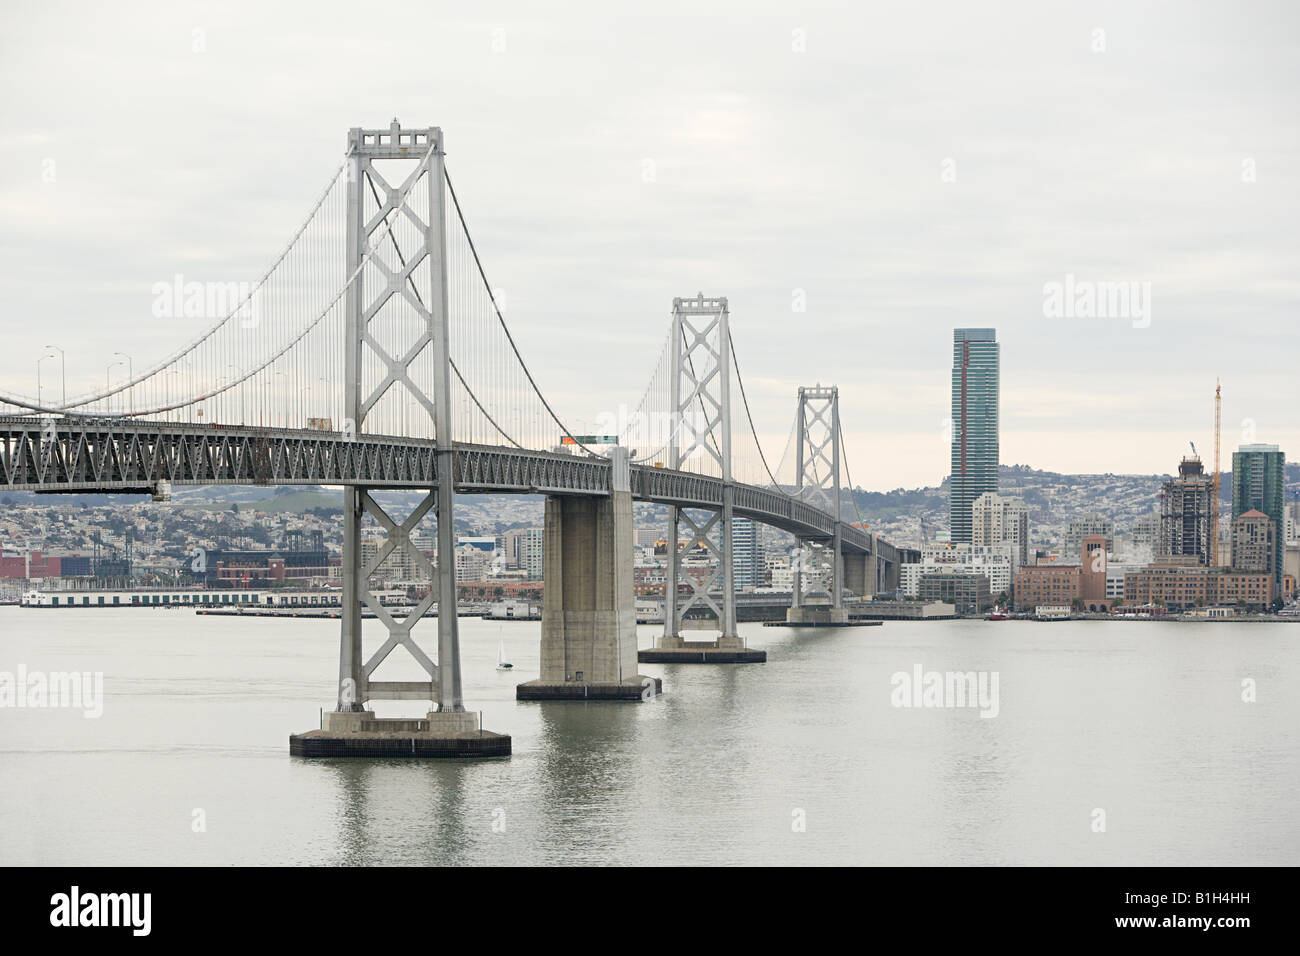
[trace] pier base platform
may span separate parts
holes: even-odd
[[[511,736],[478,729],[479,715],[472,712],[431,712],[424,718],[376,718],[372,711],[358,712],[330,712],[325,715],[324,728],[289,737],[290,755],[311,758],[457,758],[510,756],[512,751]]]
[[[638,650],[638,663],[703,663],[708,664],[761,663],[766,662],[766,651],[747,648],[741,638],[720,638],[714,641],[687,641],[679,636],[667,636],[658,638],[653,648]]]
[[[626,701],[649,700],[662,693],[662,679],[640,675],[618,682],[555,681],[535,680],[517,685],[516,699],[523,701],[573,700],[621,700]]]

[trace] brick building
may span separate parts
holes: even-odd
[[[1017,610],[1031,611],[1038,606],[1070,606],[1081,597],[1082,569],[1079,565],[1035,565],[1020,569],[1015,576],[1014,599]],[[1104,574],[1103,570],[1102,583],[1104,595]]]
[[[1261,610],[1270,607],[1274,596],[1272,577],[1268,574],[1164,563],[1158,563],[1125,575],[1125,603],[1129,605],[1162,604],[1171,612],[1181,613],[1196,607],[1244,603],[1250,609]]]

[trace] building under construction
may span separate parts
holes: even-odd
[[[1178,470],[1178,477],[1164,483],[1161,495],[1161,536],[1159,554],[1163,557],[1174,557],[1187,559],[1185,563],[1209,566],[1211,562],[1213,525],[1214,485],[1213,478],[1205,473],[1199,456],[1183,457]]]

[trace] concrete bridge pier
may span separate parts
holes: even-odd
[[[842,556],[844,571],[844,586],[853,593],[864,599],[870,599],[877,591],[877,563],[875,555],[863,553],[847,553]]]
[[[633,523],[628,454],[625,447],[614,450],[611,494],[607,497],[549,496],[545,503],[544,534],[544,581],[540,678],[517,685],[517,700],[650,700],[662,691],[662,681],[637,673],[637,640],[633,577]]]
[[[876,567],[877,592],[893,591],[901,586],[901,576],[900,561],[896,559],[878,558],[876,562]]]

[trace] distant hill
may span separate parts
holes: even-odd
[[[1114,521],[1118,532],[1126,531],[1141,516],[1158,511],[1160,488],[1172,475],[1064,474],[1038,470],[1026,465],[1001,466],[999,470],[999,492],[1024,499],[1029,508],[1034,540],[1051,541],[1051,529],[1062,529],[1071,520],[1094,511]],[[949,530],[949,483],[946,478],[940,485],[916,489],[897,489],[884,493],[856,490],[854,496],[859,514],[871,529],[900,544],[914,544],[933,540],[936,532]],[[1285,471],[1285,500],[1300,500],[1300,463],[1287,463]],[[1232,497],[1232,473],[1223,471],[1221,481],[1221,505],[1227,513]]]
[[[1063,530],[1068,520],[1094,511],[1114,520],[1118,531],[1126,531],[1138,517],[1158,510],[1160,486],[1172,476],[1099,474],[1073,475],[1038,470],[1026,465],[1001,466],[999,472],[1000,493],[1022,497],[1028,506],[1035,540],[1051,540],[1053,528]],[[866,522],[872,530],[902,545],[934,539],[935,533],[948,530],[948,479],[937,486],[877,492],[856,489],[853,494],[857,512],[846,509],[846,519]],[[337,488],[306,486],[200,486],[175,488],[172,506],[186,509],[227,510],[235,503],[241,509],[277,514],[327,513],[342,507],[342,491]],[[457,525],[485,532],[537,525],[541,522],[543,495],[486,496],[465,494],[457,498]],[[41,495],[29,492],[0,492],[0,506],[45,504],[78,507],[131,506],[149,502],[149,495],[99,494]],[[375,493],[381,504],[403,515],[416,506],[423,495],[418,491],[387,491]],[[667,519],[663,506],[636,503],[637,526],[651,526]],[[1285,483],[1287,501],[1300,499],[1300,463],[1287,463]],[[1221,502],[1226,512],[1231,500],[1231,472],[1223,473]]]

